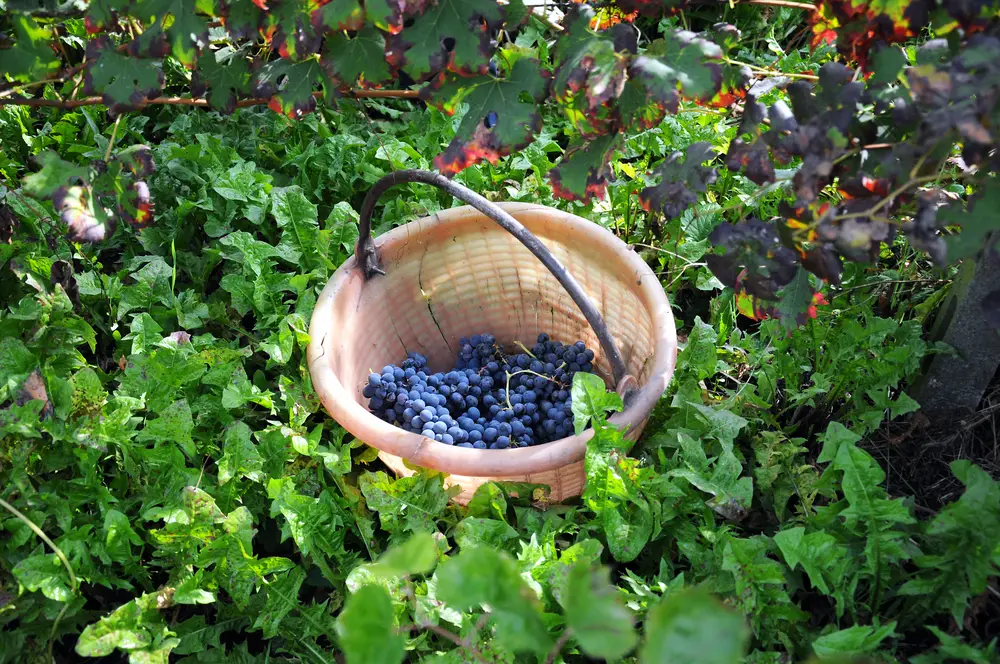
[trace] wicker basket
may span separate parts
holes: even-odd
[[[399,475],[410,475],[414,465],[448,473],[447,483],[463,487],[456,501],[466,503],[480,484],[494,479],[549,485],[553,502],[581,494],[585,481],[583,459],[590,432],[523,449],[483,450],[449,446],[393,426],[372,415],[361,392],[370,371],[403,360],[409,350],[424,353],[435,371],[453,367],[459,337],[489,332],[505,343],[520,341],[529,347],[541,331],[567,343],[580,339],[596,352],[595,371],[626,397],[626,409],[611,418],[612,423],[627,426],[629,438],[637,437],[673,374],[676,356],[676,330],[667,296],[650,268],[616,236],[588,220],[547,207],[527,204],[492,204],[441,176],[421,171],[400,171],[374,186],[362,210],[362,236],[357,253],[336,271],[320,295],[311,322],[308,361],[313,383],[328,413],[354,436],[379,450],[381,460]],[[370,216],[379,194],[393,184],[409,180],[434,184],[477,206],[453,208],[404,225],[380,236],[377,245],[370,241]],[[546,260],[558,277],[539,261]],[[574,290],[580,305],[568,294]]]

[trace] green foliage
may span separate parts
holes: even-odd
[[[714,114],[686,114],[617,140],[629,157],[610,166],[606,200],[581,211],[634,243],[656,247],[644,253],[675,301],[682,343],[674,379],[636,442],[608,422],[625,404],[595,376],[580,375],[573,387],[575,425],[593,430],[583,461],[588,482],[582,498],[551,505],[542,486],[487,482],[461,507],[439,473],[422,472],[398,480],[322,411],[305,364],[309,319],[321,288],[354,250],[360,201],[372,183],[395,168],[427,168],[463,121],[438,111],[411,111],[405,102],[356,102],[345,98],[295,123],[262,109],[239,109],[229,117],[199,110],[152,106],[118,120],[117,145],[156,141],[147,151],[158,170],[143,175],[157,204],[157,223],[139,230],[120,223],[99,243],[77,243],[56,232],[59,210],[17,188],[31,155],[41,157],[28,187],[113,186],[89,165],[104,156],[114,125],[88,109],[38,109],[37,117],[0,107],[4,187],[0,207],[20,228],[0,249],[0,496],[25,518],[0,510],[0,662],[46,661],[50,639],[57,658],[200,664],[212,662],[466,661],[669,661],[805,661],[812,657],[995,662],[993,636],[977,622],[998,571],[997,484],[973,464],[957,463],[953,473],[966,488],[936,515],[914,509],[872,448],[871,432],[915,406],[903,390],[931,350],[906,308],[876,309],[871,273],[844,271],[845,293],[791,336],[781,321],[749,322],[704,266],[712,230],[727,213],[712,201],[669,221],[640,212],[631,192],[648,185],[640,174],[692,142],[728,140],[735,132]],[[545,181],[559,150],[593,143],[571,126],[575,113],[519,99],[542,115],[543,135],[495,164],[466,169],[457,177],[485,195],[581,212],[579,204],[556,198]],[[453,204],[438,193],[411,186],[381,206],[374,220],[377,233]],[[769,210],[779,195],[757,201],[740,176],[722,173],[705,194]],[[122,151],[109,164],[119,182],[138,179],[143,151]],[[223,98],[244,96],[242,73],[230,82],[214,75],[206,84]],[[322,6],[324,21],[350,21],[355,4],[335,2]],[[525,28],[519,64],[548,56]],[[469,77],[486,92],[510,81],[504,60],[501,77]],[[802,72],[816,64],[802,54],[786,57]],[[877,282],[924,278],[885,270]],[[322,48],[301,61],[330,67]],[[354,70],[359,85],[378,70]],[[167,81],[184,73],[166,66]]]

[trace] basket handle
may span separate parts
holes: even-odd
[[[636,381],[627,372],[623,358],[611,335],[603,318],[577,281],[566,270],[545,246],[524,226],[504,210],[468,188],[437,173],[416,169],[409,169],[390,173],[375,183],[364,199],[360,214],[359,239],[356,246],[355,256],[366,280],[377,274],[385,275],[377,249],[371,235],[371,218],[378,199],[388,189],[396,184],[418,182],[435,186],[479,210],[511,234],[542,262],[564,288],[580,309],[597,336],[603,351],[610,363],[616,387],[621,391],[634,392]]]

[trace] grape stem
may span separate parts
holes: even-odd
[[[512,405],[510,401],[510,380],[513,376],[525,373],[531,374],[537,376],[554,383],[559,386],[565,388],[565,384],[558,381],[553,378],[531,370],[529,369],[522,369],[512,373],[508,372],[507,374],[505,392],[507,406],[507,410],[512,410]],[[564,362],[556,369],[565,367],[566,363]]]

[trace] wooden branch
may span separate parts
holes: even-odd
[[[101,96],[93,96],[79,99],[60,100],[38,99],[31,99],[14,97],[0,99],[0,106],[15,105],[13,106],[49,107],[69,109],[85,106],[100,105],[105,103]],[[419,92],[414,90],[351,90],[343,93],[345,97],[358,99],[365,98],[380,98],[419,99]],[[208,99],[183,97],[156,97],[148,100],[143,104],[137,110],[149,105],[174,105],[204,107],[209,107]],[[237,101],[236,107],[241,108],[270,103],[270,98],[252,98]],[[314,97],[319,98],[324,94],[318,91],[313,93]]]

